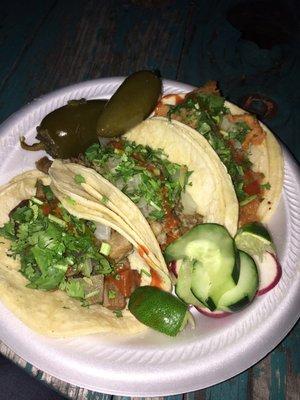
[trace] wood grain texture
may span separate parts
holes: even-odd
[[[300,33],[296,30],[293,34],[293,39],[273,46],[269,49],[262,48],[252,41],[245,40],[242,33],[231,24],[227,18],[229,10],[238,4],[237,0],[210,1],[168,0],[107,1],[103,0],[72,1],[68,0],[35,0],[26,2],[12,1],[0,5],[0,122],[28,102],[55,89],[80,81],[109,76],[126,75],[138,69],[158,68],[164,78],[173,79],[195,85],[199,85],[210,79],[218,80],[223,93],[231,100],[241,105],[245,97],[257,92],[273,100],[279,111],[273,116],[264,120],[280,137],[300,161],[300,136],[298,132],[300,124],[299,72],[300,68]],[[270,354],[250,369],[227,381],[204,390],[163,398],[170,400],[255,400],[276,399],[300,400],[300,326],[299,322],[284,341]],[[128,398],[96,393],[68,384],[46,374],[22,360],[4,345],[0,343],[0,352],[38,379],[45,382],[68,398],[78,400],[122,400]],[[299,11],[295,1],[287,0],[284,5],[298,17]]]

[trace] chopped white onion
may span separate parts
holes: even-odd
[[[107,161],[106,166],[109,171],[114,172],[116,168],[120,163],[120,160],[116,158],[112,157],[110,157]]]
[[[186,192],[182,192],[181,197],[181,201],[183,208],[183,213],[186,214],[196,214],[194,213],[198,212],[198,206],[193,199],[189,193],[185,191]]]
[[[132,192],[134,193],[138,188],[142,181],[141,174],[134,174],[131,179],[127,181],[127,192]]]
[[[146,218],[148,217],[150,213],[156,210],[155,207],[152,206],[148,204],[144,198],[141,198],[139,202],[137,204],[138,207],[142,213]]]
[[[96,222],[95,225],[96,225],[96,229],[94,233],[95,237],[100,240],[106,241],[110,239],[111,233],[111,228],[107,226]]]
[[[106,146],[109,141],[111,141],[111,138],[108,138],[98,137],[99,142],[102,146]]]
[[[220,125],[220,129],[223,131],[227,132],[231,130],[233,130],[237,127],[236,126],[234,122],[230,122],[226,117],[225,115],[222,120]]]

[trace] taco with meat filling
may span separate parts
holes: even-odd
[[[161,252],[172,242],[197,225],[207,222],[214,222],[225,226],[232,235],[236,234],[238,219],[238,204],[231,180],[224,166],[203,137],[202,143],[190,137],[189,128],[185,125],[159,118],[149,118],[118,139],[114,139],[104,144],[97,143],[88,148],[83,156],[70,162],[55,160],[49,172],[54,184],[56,179],[60,179],[60,187],[70,192],[75,175],[83,176],[85,182],[78,184],[77,191],[84,191],[90,196],[98,199],[98,208],[104,200],[106,208],[117,214],[130,226],[134,226],[141,238],[162,263]],[[153,232],[150,236],[148,230],[149,224]],[[64,176],[64,184],[59,176]]]
[[[144,330],[145,326],[135,319],[127,309],[128,299],[137,286],[148,285],[156,286],[170,292],[171,284],[162,255],[152,245],[150,240],[152,233],[150,227],[145,226],[144,236],[137,235],[134,227],[128,224],[117,214],[105,205],[107,201],[111,208],[116,207],[113,195],[100,201],[82,188],[85,182],[83,175],[75,174],[71,185],[68,174],[60,174],[60,170],[55,164],[49,176],[37,170],[25,172],[0,188],[0,234],[1,238],[0,263],[0,301],[28,326],[40,334],[57,337],[75,336],[101,332],[114,332],[120,334],[134,333]]]
[[[155,116],[165,117],[173,121],[178,121],[192,128],[190,132],[197,142],[204,138],[215,151],[226,168],[231,177],[239,204],[239,226],[254,222],[266,222],[270,219],[277,207],[282,190],[283,180],[283,159],[280,145],[270,130],[253,116],[233,104],[228,102],[220,95],[215,82],[211,81],[202,87],[188,94],[165,95],[155,109]]]

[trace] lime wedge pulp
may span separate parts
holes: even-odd
[[[274,253],[274,246],[270,235],[266,228],[262,224],[258,223],[252,223],[245,225],[239,229],[235,237],[235,243],[238,249],[243,251],[247,253],[252,256],[256,255],[260,257],[267,251]]]

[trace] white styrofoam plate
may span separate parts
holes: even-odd
[[[267,294],[258,298],[244,311],[223,319],[212,319],[196,313],[196,330],[188,329],[176,338],[170,338],[150,330],[142,335],[126,337],[115,337],[100,334],[68,339],[50,339],[36,334],[19,321],[4,305],[0,304],[0,339],[22,358],[42,370],[69,383],[96,391],[118,395],[147,396],[169,395],[201,389],[225,380],[248,368],[267,354],[280,342],[299,318],[300,308],[300,280],[299,265],[300,243],[300,178],[298,166],[285,149],[284,151],[285,167],[284,190],[278,209],[269,226],[276,245],[283,270],[282,278],[277,286]],[[58,90],[32,102],[10,117],[0,128],[0,184],[4,183],[17,174],[34,167],[34,161],[42,156],[44,152],[28,152],[21,149],[18,142],[21,135],[25,135],[28,141],[33,141],[36,133],[35,129],[43,117],[51,111],[65,104],[68,100],[78,98],[108,98],[113,94],[124,78],[117,77],[86,82]],[[172,81],[164,81],[164,89],[166,93],[176,93],[193,89],[191,86]]]

